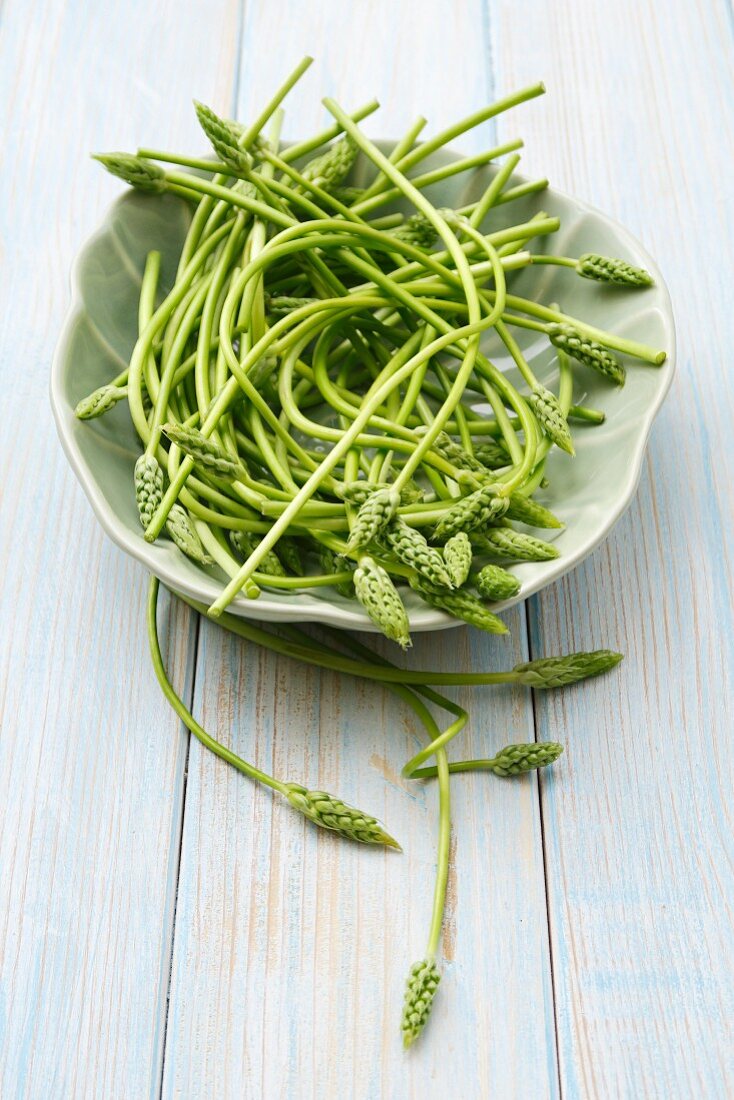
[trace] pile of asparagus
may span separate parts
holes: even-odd
[[[539,262],[570,267],[582,278],[641,289],[652,283],[648,273],[623,261],[590,254],[577,258],[530,253],[530,243],[556,232],[559,220],[542,213],[508,228],[492,228],[494,209],[547,186],[545,180],[513,185],[520,140],[421,173],[424,158],[479,124],[543,92],[541,84],[522,90],[420,143],[421,117],[386,155],[358,126],[377,106],[376,102],[348,115],[331,99],[323,100],[334,124],[307,141],[281,148],[282,101],[311,62],[305,58],[249,127],[220,117],[201,103],[195,109],[216,160],[146,149],[98,156],[104,166],[142,192],[178,194],[192,211],[173,286],[160,287],[160,253],[151,250],[142,276],[138,337],[127,371],[79,402],[76,416],[91,420],[125,399],[144,450],[135,464],[134,489],[145,540],[169,537],[187,557],[227,578],[212,606],[191,605],[249,640],[299,659],[383,683],[410,706],[427,731],[428,745],[403,768],[406,778],[439,778],[438,873],[427,953],[410,971],[402,1028],[406,1046],[423,1030],[439,980],[437,963],[449,854],[449,774],[479,768],[507,777],[552,763],[562,751],[556,743],[509,746],[490,759],[448,763],[445,746],[466,726],[467,712],[434,689],[441,684],[517,683],[539,688],[559,687],[611,669],[622,657],[606,650],[525,663],[506,673],[441,674],[397,669],[344,633],[319,641],[292,626],[268,631],[226,612],[237,595],[255,599],[263,587],[282,592],[326,587],[357,601],[388,639],[410,645],[409,618],[402,596],[410,588],[432,607],[494,634],[507,629],[490,605],[518,595],[520,583],[507,564],[553,559],[558,551],[534,532],[563,526],[533,495],[544,483],[546,458],[553,445],[574,456],[570,422],[602,423],[603,413],[573,403],[572,361],[593,368],[616,386],[626,379],[620,355],[659,365],[665,353],[597,329],[548,305],[509,293],[510,273]],[[158,582],[151,580],[148,622],[153,663],[163,690],[190,730],[208,747],[253,779],[272,787],[314,823],[361,842],[399,847],[378,821],[328,794],[263,774],[210,736],[196,721],[170,684],[161,658],[156,618]],[[426,187],[505,156],[474,201],[458,210],[436,208],[425,195]],[[519,328],[543,334],[557,350],[561,383],[555,394],[536,378],[513,333]],[[481,351],[482,336],[494,331],[518,369],[522,391]],[[372,166],[372,177],[362,189],[349,185],[357,156]],[[406,200],[414,214],[379,212],[396,199]],[[449,712],[453,720],[442,730],[428,704]]]

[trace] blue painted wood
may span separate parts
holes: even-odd
[[[479,1096],[495,1081],[500,1095],[546,1095],[554,1093],[554,1034],[536,780],[504,783],[491,776],[462,777],[455,796],[455,857],[444,943],[448,962],[427,1041],[405,1057],[397,1027],[407,966],[424,952],[435,858],[435,792],[399,780],[400,765],[420,745],[420,735],[397,701],[368,685],[275,659],[207,624],[200,639],[195,706],[206,726],[275,775],[324,787],[381,818],[404,846],[404,854],[366,850],[318,832],[267,791],[257,789],[192,746],[189,767],[163,1096],[213,1094],[218,1096],[339,1095],[400,1097],[445,1094],[460,1067],[466,1096]],[[490,753],[508,740],[533,738],[527,699],[519,692],[488,692],[473,704],[475,719],[465,741],[467,752]],[[512,662],[525,656],[522,641],[490,643],[463,629],[436,639],[417,638],[411,662],[451,667]],[[521,640],[523,627],[516,611],[509,620]]]
[[[537,700],[538,738],[558,737],[568,744],[568,765],[561,780],[543,785],[543,812],[562,1083],[565,1097],[730,1097],[734,1088],[734,976],[731,923],[734,882],[730,792],[732,784],[731,727],[734,644],[731,555],[734,509],[731,428],[734,406],[728,366],[734,335],[726,264],[733,246],[731,173],[726,156],[734,128],[731,9],[725,3],[660,5],[567,3],[560,6],[540,0],[523,6],[522,27],[512,4],[492,1],[495,55],[508,85],[543,75],[550,92],[526,126],[528,160],[562,186],[608,211],[636,232],[656,257],[672,291],[679,337],[679,375],[655,429],[638,498],[610,539],[582,567],[530,603],[532,653],[610,644],[626,651],[627,659],[613,679]]]
[[[0,606],[0,1095],[7,1098],[137,1098],[157,1095],[160,1082],[187,745],[149,670],[144,623],[145,575],[105,541],[60,451],[47,401],[49,364],[68,299],[68,273],[73,257],[119,187],[87,158],[92,149],[133,145],[148,126],[160,140],[184,142],[196,131],[186,104],[193,92],[214,96],[220,83],[231,85],[235,56],[224,32],[235,23],[236,5],[215,2],[208,11],[222,25],[222,43],[191,33],[199,25],[197,4],[4,3],[0,31],[0,137],[4,161],[0,182],[0,231],[3,253],[3,307],[0,313],[0,372],[2,376]],[[190,617],[177,607],[170,620],[166,647],[176,683],[191,691],[194,635]]]
[[[732,710],[731,449],[732,392],[725,371],[733,334],[724,258],[731,250],[731,188],[724,158],[732,139],[732,27],[726,3],[653,5],[486,1],[480,3],[244,4],[89,5],[51,0],[32,7],[8,0],[0,27],[0,127],[6,169],[0,179],[5,301],[0,326],[5,435],[2,439],[0,646],[0,1096],[139,1097],[164,1096],[540,1096],[583,1097],[727,1097],[734,1087],[729,716]],[[681,377],[655,431],[639,500],[608,542],[579,570],[529,605],[532,653],[613,643],[629,654],[615,677],[536,701],[537,736],[565,739],[570,752],[542,789],[542,831],[535,778],[510,786],[486,776],[463,777],[455,802],[457,861],[444,946],[449,960],[428,1039],[405,1059],[396,1034],[405,964],[422,953],[434,860],[432,792],[407,788],[395,773],[418,739],[397,702],[373,689],[276,660],[206,625],[197,662],[195,707],[208,726],[284,776],[324,784],[382,817],[406,846],[403,857],[355,849],[322,835],[193,746],[184,808],[185,745],[148,669],[143,626],[144,577],[104,542],[60,455],[46,403],[47,367],[65,303],[70,258],[118,187],[85,159],[90,148],[151,142],[201,146],[188,102],[195,95],[247,118],[280,72],[307,50],[319,56],[284,127],[291,137],[320,124],[324,90],[351,106],[377,93],[389,108],[371,133],[397,133],[422,109],[436,128],[501,91],[544,77],[550,95],[521,114],[528,169],[618,215],[658,257],[673,290],[681,340]],[[412,662],[450,666],[510,663],[526,654],[524,608],[511,615],[512,643],[490,642],[465,630],[418,640]],[[520,692],[475,696],[468,746],[477,752],[533,735],[533,710]],[[193,629],[187,614],[173,608],[170,661],[178,684],[191,691]],[[170,949],[174,966],[163,1067]]]

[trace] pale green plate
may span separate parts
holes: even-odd
[[[575,459],[553,450],[547,464],[548,488],[536,496],[566,523],[564,530],[542,533],[555,541],[561,556],[552,562],[520,564],[512,568],[523,584],[518,597],[499,606],[506,608],[548,585],[574,567],[600,543],[629,504],[636,490],[651,424],[671,384],[674,362],[674,326],[669,295],[653,260],[626,230],[584,203],[549,188],[545,193],[498,208],[489,221],[494,228],[522,222],[541,209],[561,218],[561,229],[543,246],[557,254],[578,255],[589,250],[621,258],[651,271],[656,285],[640,291],[601,286],[560,267],[540,266],[509,277],[511,290],[544,303],[559,302],[564,311],[600,327],[668,351],[668,359],[661,368],[630,362],[625,388],[614,388],[586,367],[575,366],[574,400],[604,409],[607,421],[600,427],[574,426]],[[125,369],[136,338],[138,294],[147,251],[157,248],[162,254],[162,289],[170,287],[190,214],[182,199],[127,193],[113,204],[100,230],[83,246],[72,272],[72,301],[52,366],[51,399],[61,442],[101,524],[112,539],[168,585],[209,605],[221,591],[225,577],[216,568],[204,569],[190,561],[166,538],[150,546],[144,541],[133,496],[133,466],[141,449],[124,402],[100,419],[81,423],[72,413],[78,400]],[[241,616],[274,621],[316,621],[363,630],[376,629],[358,605],[327,588],[288,594],[265,592],[255,601],[239,598],[230,609]],[[437,206],[459,207],[479,196],[494,172],[491,167],[436,184],[426,192]],[[514,330],[535,372],[546,385],[556,388],[558,379],[553,350],[540,334]],[[412,630],[421,631],[456,625],[454,618],[428,608],[411,591],[405,594]],[[499,366],[515,374],[497,337],[489,336],[484,349]],[[359,160],[350,183],[363,184],[371,169]],[[426,171],[453,158],[443,151],[425,160]]]

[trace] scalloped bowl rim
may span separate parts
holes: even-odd
[[[84,240],[72,264],[69,278],[71,297],[52,360],[50,382],[50,398],[53,414],[62,448],[102,528],[117,546],[142,564],[169,588],[202,603],[211,603],[221,591],[221,585],[202,572],[199,583],[193,584],[157,554],[155,545],[133,536],[106,501],[89,468],[69,427],[76,420],[63,392],[64,362],[75,324],[85,312],[79,278],[82,262],[87,251],[106,234],[114,211],[125,200],[126,191],[108,206],[101,224]],[[579,211],[603,219],[644,261],[662,295],[662,309],[667,335],[666,359],[661,366],[648,368],[665,371],[663,379],[641,422],[623,488],[603,527],[584,541],[576,551],[543,564],[548,566],[547,572],[536,580],[524,583],[518,595],[493,606],[493,610],[501,612],[521,602],[558,580],[577,566],[601,544],[630,505],[637,489],[652,426],[672,383],[676,365],[676,335],[670,294],[658,265],[638,239],[620,223],[597,208],[557,188],[548,186],[547,192],[573,204]],[[228,610],[243,617],[276,622],[319,622],[342,628],[373,632],[379,631],[365,613],[323,601],[318,604],[298,607],[298,592],[294,591],[287,605],[272,602],[265,591],[255,600],[237,598]],[[422,632],[465,625],[460,619],[430,608],[417,612],[411,607],[409,613],[411,632]],[[519,182],[528,182],[520,172],[512,176]]]

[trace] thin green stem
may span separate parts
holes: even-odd
[[[334,123],[310,138],[287,147],[283,153],[283,159],[291,163],[321,147],[343,132],[342,128],[338,123]],[[359,122],[375,112],[380,106],[376,99],[372,99],[354,112],[349,116],[354,123]]]
[[[147,614],[148,636],[153,667],[160,686],[167,700],[186,726],[206,748],[250,778],[266,785],[282,794],[287,794],[287,786],[246,761],[211,737],[196,720],[174,690],[166,672],[160,647],[157,625],[157,607],[159,584],[157,577],[151,576],[148,589]]]
[[[568,412],[568,418],[572,420],[584,422],[599,425],[605,423],[606,415],[603,411],[581,405],[570,405]]]
[[[264,108],[247,129],[241,140],[241,144],[244,149],[249,149],[264,127],[290,91],[313,62],[313,58],[306,55],[276,91]]]
[[[372,665],[345,657],[325,657],[315,652],[312,646],[292,644],[237,616],[223,611],[218,617],[210,615],[207,606],[177,591],[176,595],[200,613],[230,631],[275,652],[307,663],[378,682],[407,685],[466,686],[515,684],[521,681],[519,674],[513,671],[489,673],[449,673],[438,671],[418,671],[395,668],[377,668]]]

